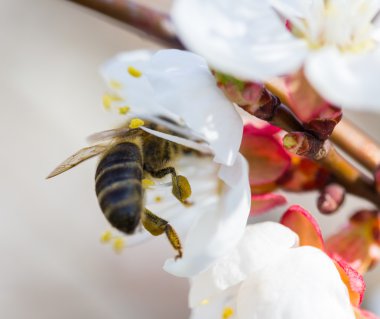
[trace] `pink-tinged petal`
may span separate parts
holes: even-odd
[[[287,203],[287,200],[283,195],[279,194],[272,193],[268,193],[266,194],[262,194],[252,195],[251,214],[251,216],[254,216],[259,215],[268,211],[276,207],[283,205]]]
[[[329,173],[318,164],[306,158],[301,157],[296,155],[292,155],[292,163],[290,168],[278,182],[282,189],[289,191],[296,192],[318,189],[324,186],[328,181],[329,177]]]
[[[243,136],[248,136],[246,137],[258,135],[267,136],[272,136],[280,132],[282,130],[281,129],[275,126],[268,124],[265,125],[261,127],[256,126],[251,124],[248,124],[244,126],[243,132]]]
[[[326,254],[317,248],[305,246],[292,249],[273,262],[253,273],[242,283],[237,300],[237,311],[240,319],[354,319],[354,314],[347,291],[334,264]]]
[[[365,282],[362,275],[361,275],[347,263],[343,260],[339,260],[335,259],[334,261],[343,282],[346,286],[348,290],[350,298],[351,304],[354,306],[359,306],[363,299],[364,294],[366,287]]]
[[[322,236],[321,231],[318,224],[314,218],[311,214],[301,207],[297,205],[293,205],[288,209],[282,217],[280,222],[298,234],[300,241],[300,246],[313,246],[322,250],[324,250],[324,244]]]
[[[366,272],[370,268],[380,260],[380,216],[379,211],[362,210],[353,215],[347,225],[336,234],[330,237],[326,242],[326,250],[334,259],[342,259],[348,263],[357,271],[362,274]]]
[[[297,116],[306,126],[310,130],[317,134],[321,138],[325,139],[331,134],[335,126],[340,121],[342,116],[341,109],[333,106],[320,96],[310,84],[306,78],[302,70],[298,72],[286,77],[284,83],[287,90],[289,105],[292,110]]]
[[[354,309],[355,313],[356,319],[380,319],[379,317],[372,313],[362,309],[356,308]]]
[[[253,187],[275,182],[278,179],[286,172],[290,165],[290,155],[285,150],[282,145],[274,136],[260,133],[251,125],[246,125],[245,130],[246,134],[244,134],[240,150],[247,160],[249,164],[249,171],[250,183]],[[250,134],[246,133],[250,130]]]

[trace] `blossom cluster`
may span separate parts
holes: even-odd
[[[103,101],[105,108],[116,110],[127,119],[135,118],[136,126],[150,134],[182,146],[190,151],[175,159],[176,170],[189,181],[192,191],[188,205],[183,205],[167,190],[171,183],[155,180],[145,186],[145,204],[148,209],[169,222],[182,241],[183,256],[166,260],[164,270],[176,276],[190,278],[189,306],[192,310],[191,318],[271,319],[292,318],[324,319],[377,318],[372,314],[360,308],[365,289],[363,274],[380,259],[380,213],[374,209],[366,209],[355,213],[344,227],[325,240],[315,218],[301,206],[280,207],[287,204],[285,192],[302,192],[313,190],[320,192],[319,211],[330,213],[338,209],[345,196],[335,185],[337,178],[317,161],[289,152],[298,141],[291,139],[283,140],[284,131],[254,117],[257,111],[277,100],[266,91],[273,81],[281,81],[290,107],[302,127],[316,139],[323,142],[329,137],[342,117],[342,108],[376,110],[380,105],[377,94],[380,90],[380,82],[377,78],[380,73],[380,0],[235,0],[175,0],[172,12],[172,18],[180,39],[191,52],[171,49],[154,52],[141,50],[119,54],[103,65],[101,72],[108,89]],[[249,217],[261,215],[274,208],[285,211],[279,223],[271,221],[249,224]],[[125,236],[129,246],[151,236],[146,229]],[[170,131],[163,131],[143,124],[147,121],[167,126]],[[107,233],[102,239],[109,241],[112,237]]]

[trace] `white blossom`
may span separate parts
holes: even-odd
[[[298,247],[298,236],[288,228],[279,224],[271,222],[266,222],[248,226],[243,237],[236,247],[218,260],[207,270],[192,279],[189,303],[192,310],[192,319],[204,318],[213,319],[227,318],[250,319],[281,319],[285,318],[300,319],[328,319],[335,318],[354,319],[354,314],[347,290],[332,260],[320,250],[309,246]]]
[[[214,68],[243,79],[257,81],[264,81],[273,77],[287,75],[304,68],[307,79],[326,100],[339,106],[372,110],[379,108],[380,104],[377,95],[380,90],[380,82],[376,79],[380,73],[380,20],[378,16],[380,5],[380,0],[238,0],[234,1],[224,0],[176,0],[172,14],[179,36],[188,48],[204,56]]]
[[[208,267],[212,262],[234,246],[243,234],[250,209],[250,189],[248,179],[248,166],[239,151],[242,134],[242,121],[234,106],[227,100],[217,87],[214,79],[204,59],[192,53],[176,50],[163,50],[154,54],[147,51],[137,51],[120,54],[105,64],[101,72],[111,92],[112,106],[121,108],[128,106],[133,114],[154,121],[161,121],[159,117],[163,116],[177,123],[176,128],[183,138],[141,127],[153,134],[201,151],[208,150],[213,157],[192,155],[182,156],[175,164],[178,173],[187,177],[192,188],[192,195],[189,199],[192,205],[186,207],[179,203],[170,192],[170,188],[160,187],[146,191],[146,207],[157,215],[168,220],[178,233],[182,241],[183,249],[183,257],[177,260],[168,259],[164,267],[167,271],[179,276],[193,276]],[[127,238],[127,245],[139,242],[148,235],[145,230]]]

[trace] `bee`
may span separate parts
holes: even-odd
[[[113,227],[126,234],[134,234],[140,224],[149,232],[155,236],[165,233],[171,245],[177,252],[175,259],[182,257],[182,247],[179,237],[173,227],[166,221],[144,207],[144,191],[143,182],[146,177],[161,178],[171,174],[172,193],[179,201],[185,205],[189,204],[187,200],[191,194],[191,187],[186,177],[177,174],[176,169],[168,164],[179,155],[191,152],[189,148],[151,134],[139,127],[130,129],[126,125],[120,128],[93,134],[89,139],[93,141],[104,142],[83,148],[68,158],[50,173],[47,178],[56,176],[95,156],[100,155],[95,175],[95,189],[100,207],[104,215]],[[145,127],[169,134],[174,133],[162,125],[148,122]]]

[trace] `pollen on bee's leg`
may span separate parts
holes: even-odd
[[[175,197],[180,200],[180,201],[185,203],[186,199],[190,197],[192,192],[190,184],[185,176],[179,175],[175,176],[173,176],[173,182],[172,180],[173,186],[173,187],[172,191]]]
[[[220,318],[225,319],[227,319],[233,316],[234,312],[234,310],[230,307],[225,307],[223,310],[222,317]]]
[[[129,66],[128,69],[128,73],[132,76],[137,78],[141,77],[142,73],[142,72],[132,66]]]
[[[143,125],[144,125],[144,121],[138,118],[135,118],[131,120],[129,126],[130,129],[135,129]]]
[[[125,242],[124,238],[120,237],[116,237],[113,242],[113,248],[116,253],[121,253],[123,250],[125,246]]]
[[[102,243],[106,243],[110,242],[113,237],[112,232],[109,230],[105,230],[107,231],[104,231],[100,238],[100,240]]]

